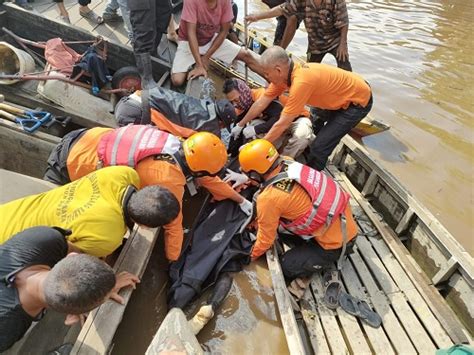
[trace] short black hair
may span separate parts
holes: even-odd
[[[148,186],[134,193],[130,198],[127,205],[127,211],[129,215],[135,223],[149,227],[155,228],[169,223],[176,218],[180,210],[180,205],[176,197],[165,187],[156,185],[152,186]]]
[[[44,282],[44,293],[46,302],[48,307],[58,312],[70,314],[81,314],[89,311],[100,305],[115,285],[116,280],[114,272],[112,268],[104,262],[93,256],[82,254],[68,256],[59,262],[50,270]]]
[[[238,92],[238,86],[237,81],[233,78],[229,78],[231,79],[226,79],[223,85],[223,93],[226,94],[230,93],[233,90],[237,90]]]

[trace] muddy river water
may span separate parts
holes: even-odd
[[[473,231],[474,221],[473,177],[474,93],[474,51],[473,32],[474,2],[459,0],[424,0],[420,1],[386,0],[346,0],[350,20],[348,41],[350,58],[354,71],[360,74],[371,84],[374,94],[374,106],[370,116],[391,125],[389,132],[365,138],[363,142],[373,156],[422,202],[472,255],[474,251]],[[307,35],[302,25],[288,50],[304,58],[307,46]],[[252,24],[250,28],[254,28],[272,39],[276,20],[267,20]],[[248,0],[249,13],[269,9],[259,0]],[[243,18],[244,10],[243,0],[237,0],[239,7],[239,19]],[[329,55],[324,58],[325,63],[335,64],[335,60]]]
[[[473,111],[473,70],[474,54],[472,34],[472,20],[474,16],[474,2],[461,0],[406,1],[354,0],[347,3],[350,19],[349,50],[353,69],[370,82],[374,92],[374,106],[370,116],[391,125],[390,131],[362,139],[364,144],[374,157],[393,174],[453,233],[455,237],[470,253],[474,254],[473,229],[473,135],[474,130]],[[230,294],[216,316],[200,334],[199,339],[205,351],[220,354],[281,354],[288,353],[271,286],[271,280],[263,259],[237,274]],[[166,271],[149,269],[134,297],[116,336],[113,354],[139,354],[144,352],[166,313]],[[305,56],[307,42],[305,29],[301,27],[289,49],[300,56]],[[268,20],[251,25],[271,38],[276,21]],[[265,10],[266,6],[259,0],[249,0],[249,12]],[[160,263],[163,258],[162,252],[153,254],[151,263]],[[239,19],[243,18],[243,0],[237,0],[239,7]],[[188,210],[188,225],[192,220],[194,206]],[[335,64],[334,59],[328,56],[324,62]]]

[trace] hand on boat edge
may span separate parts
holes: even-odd
[[[134,289],[136,288],[136,284],[140,282],[140,280],[137,276],[125,271],[124,271],[116,275],[116,283],[109,296],[109,298],[113,300],[118,303],[122,304],[126,303],[123,297],[119,295],[120,289],[130,286]]]

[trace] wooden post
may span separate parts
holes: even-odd
[[[246,50],[248,50],[248,25],[246,19],[245,21],[245,17],[247,17],[248,13],[248,0],[244,0],[244,39]],[[245,80],[248,85],[248,67],[246,63],[245,65]]]

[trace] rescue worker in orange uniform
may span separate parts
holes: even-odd
[[[353,218],[349,202],[349,195],[330,177],[325,174],[300,163],[280,157],[274,146],[268,140],[256,139],[243,147],[239,155],[241,170],[254,180],[261,182],[261,189],[256,199],[256,212],[257,230],[256,241],[250,254],[253,261],[266,252],[273,245],[278,232],[293,235],[289,237],[296,246],[283,254],[281,264],[284,275],[289,281],[299,277],[307,277],[319,269],[328,267],[335,262],[341,263],[344,252],[351,249],[357,234],[357,227]],[[238,181],[242,174],[232,173],[236,176],[227,176],[231,180]]]
[[[197,132],[183,142],[177,137],[149,125],[130,125],[116,129],[96,127],[98,128],[76,130],[67,134],[53,151],[48,160],[48,167],[43,179],[58,184],[63,184],[77,179],[101,167],[115,165],[127,165],[135,168],[141,180],[141,188],[151,185],[159,185],[167,188],[177,197],[181,208],[185,185],[195,179],[197,184],[206,188],[216,200],[231,199],[239,204],[242,210],[249,216],[252,212],[252,204],[235,191],[217,176],[227,161],[227,153],[224,145],[218,137],[208,132]],[[183,241],[182,215],[181,210],[177,218],[165,226],[165,248],[166,256],[169,261],[176,261],[180,255]]]
[[[343,137],[365,117],[370,112],[373,102],[372,91],[369,84],[360,76],[351,72],[325,64],[313,63],[294,63],[282,47],[275,46],[268,49],[262,54],[260,61],[267,79],[270,83],[263,96],[254,103],[245,116],[232,130],[232,136],[237,136],[243,130],[246,123],[259,116],[262,111],[276,98],[288,89],[288,100],[278,120],[264,138],[272,142],[277,140],[299,116],[305,105],[312,106],[315,110],[316,116],[311,119],[316,137],[311,143],[306,158],[309,166],[320,171],[323,170],[331,153]]]

